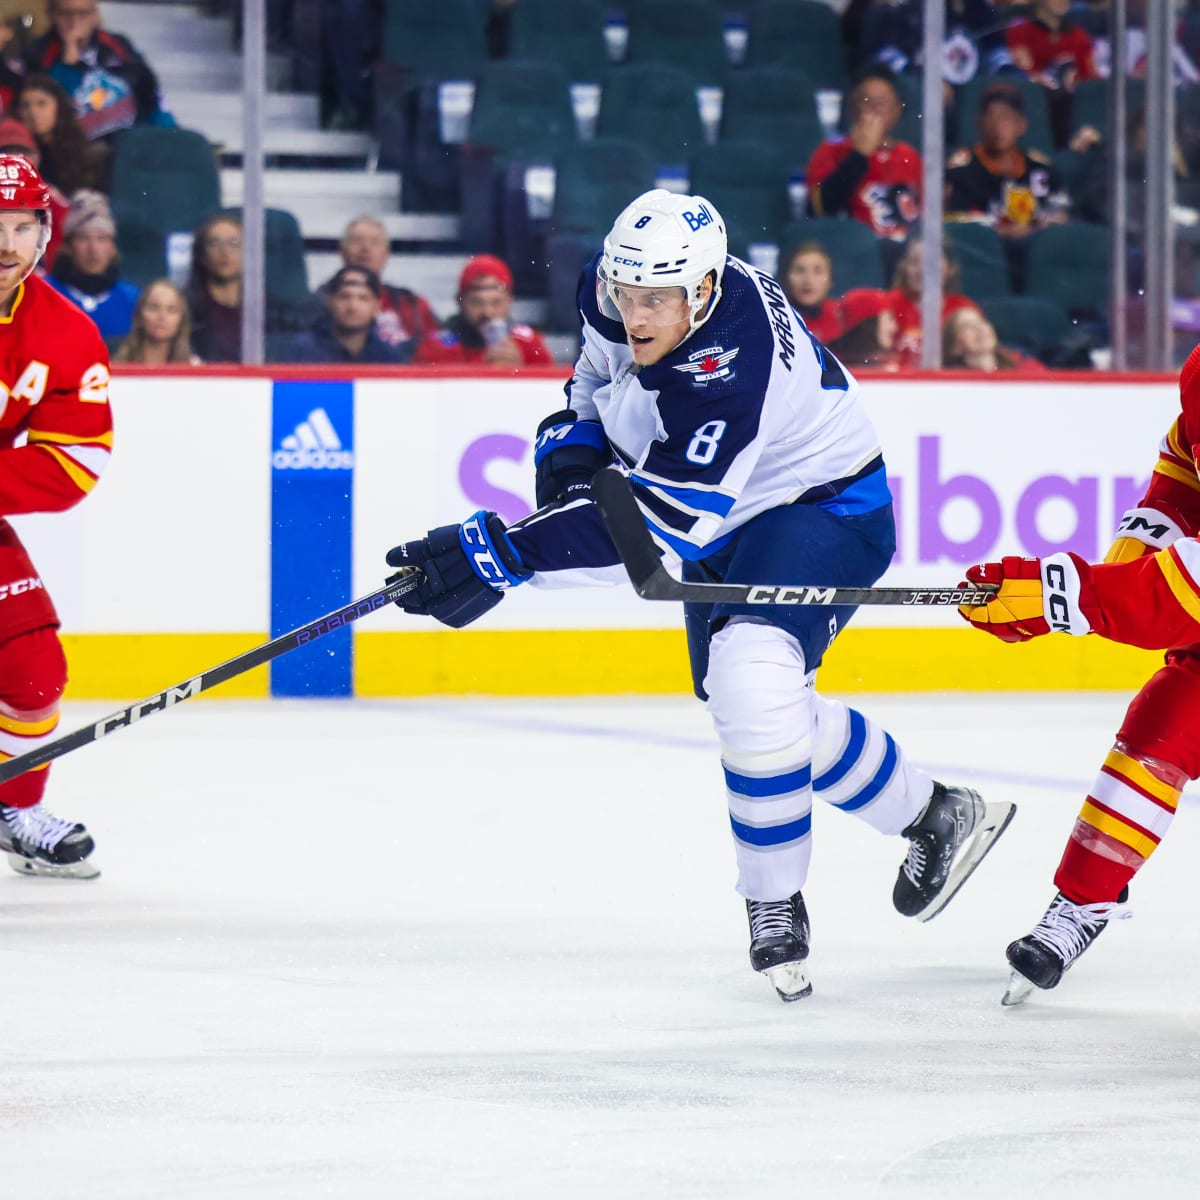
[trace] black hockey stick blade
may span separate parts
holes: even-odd
[[[155,713],[163,711],[337,629],[343,628],[361,617],[384,607],[419,585],[419,571],[388,582],[385,586],[339,609],[247,651],[198,675],[113,713],[90,725],[78,729],[44,745],[0,764],[0,784],[129,726]]]
[[[625,475],[609,466],[594,475],[591,491],[637,594],[647,600],[748,605],[841,605],[942,606],[983,605],[995,596],[994,586],[934,588],[851,588],[804,585],[697,583],[678,581],[667,572]]]

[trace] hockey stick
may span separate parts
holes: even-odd
[[[143,718],[165,710],[335,630],[342,628],[361,617],[393,602],[416,587],[420,577],[398,579],[338,610],[328,613],[305,625],[277,637],[200,674],[124,708],[90,725],[78,729],[42,746],[0,764],[0,784],[137,722]]]
[[[855,605],[938,606],[982,605],[995,596],[995,588],[852,588],[794,585],[679,582],[666,571],[625,475],[608,466],[594,475],[591,492],[599,507],[609,533],[637,594],[646,600],[751,605]]]

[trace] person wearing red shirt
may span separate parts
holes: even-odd
[[[426,337],[418,347],[413,362],[426,364],[483,364],[513,366],[553,363],[552,354],[539,333],[528,325],[511,321],[513,278],[507,264],[493,255],[478,255],[467,263],[460,277],[458,292],[459,312],[447,321],[445,328]]]
[[[902,115],[902,104],[892,71],[878,63],[864,70],[849,95],[850,128],[847,134],[823,141],[812,154],[807,170],[809,215],[817,217],[847,215],[868,225],[879,238],[902,243],[920,217],[922,158],[912,145],[892,138],[892,131]]]
[[[895,272],[892,289],[886,292],[883,306],[893,315],[896,327],[894,349],[898,366],[907,370],[921,367],[922,339],[921,314],[920,310],[923,287],[922,241],[915,239],[908,243]],[[963,308],[977,309],[975,302],[955,290],[959,285],[959,267],[948,256],[943,247],[942,266],[943,297],[941,319],[943,325],[952,314]],[[856,293],[852,290],[843,300],[848,303],[857,300]]]
[[[93,488],[110,457],[112,442],[108,354],[93,320],[33,273],[48,241],[50,190],[25,157],[0,154],[0,381],[7,399],[0,414],[0,762],[35,749],[54,738],[67,671],[55,608],[17,533],[7,521],[9,516],[63,511],[76,505]],[[41,803],[50,770],[43,766],[0,785],[0,845],[17,873],[93,878],[99,873],[89,860],[95,843],[83,825],[54,817]]]
[[[1070,99],[1079,81],[1099,78],[1090,34],[1066,18],[1072,0],[1034,0],[1032,17],[1014,19],[1006,34],[1009,50],[1015,65],[1031,79],[1046,90],[1056,148],[1066,147],[1070,125]]]
[[[959,610],[973,626],[1011,643],[1054,632],[1098,636],[1117,643],[1166,651],[1164,663],[1135,696],[1075,821],[1053,880],[1057,893],[1033,931],[1008,945],[1007,957],[1014,974],[1002,1003],[1018,1004],[1036,988],[1052,989],[1113,918],[1125,916],[1129,884],[1169,831],[1186,782],[1200,776],[1200,496],[1200,347],[1193,350],[1180,372],[1180,412],[1163,438],[1147,490],[1136,507],[1125,513],[1103,564],[1090,564],[1074,553],[1059,553],[1039,559],[1013,556],[968,569],[969,581],[998,588],[989,603]]]
[[[1071,92],[1080,80],[1099,78],[1099,72],[1095,63],[1093,42],[1086,30],[1070,21],[1067,15],[1071,7],[1071,0],[1034,0],[1032,16],[1016,18],[1006,32],[1009,50],[1015,65],[1034,81],[1051,88],[1061,88]]]

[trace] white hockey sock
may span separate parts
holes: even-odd
[[[713,637],[705,688],[709,695],[709,708],[721,744],[727,798],[738,866],[737,892],[755,900],[781,900],[800,890],[806,880],[811,854],[811,787],[810,689],[806,684],[803,655],[795,639],[777,627],[751,622],[730,622]]]
[[[820,799],[861,819],[883,834],[897,835],[920,815],[932,795],[933,780],[927,773],[911,764],[888,732],[845,704],[813,693],[814,733],[813,789]]]

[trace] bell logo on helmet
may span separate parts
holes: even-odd
[[[684,210],[681,215],[688,225],[694,232],[714,223],[713,215],[705,205],[701,204],[698,213]]]

